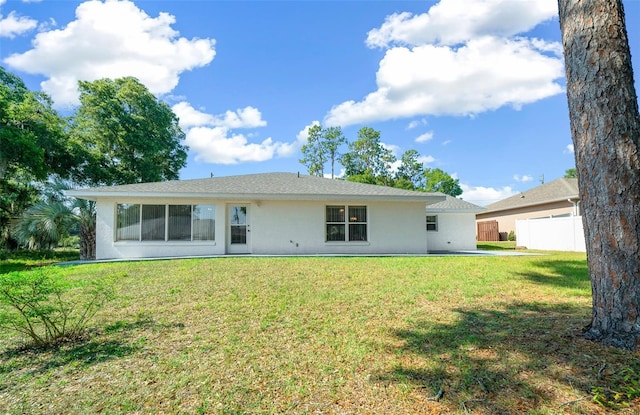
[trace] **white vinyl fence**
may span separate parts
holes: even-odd
[[[573,216],[569,217],[516,220],[516,244],[530,249],[564,251],[573,251],[586,252],[584,233],[582,220],[582,216]]]

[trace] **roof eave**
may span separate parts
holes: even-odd
[[[70,190],[65,192],[68,196],[95,201],[100,198],[119,198],[142,199],[174,198],[195,199],[240,200],[356,200],[389,201],[412,202],[420,202],[428,204],[438,203],[444,200],[444,196],[434,195],[421,195],[417,196],[403,195],[364,195],[342,194],[267,194],[245,193],[221,194],[203,193],[199,192],[187,193],[147,192],[142,193],[138,192],[99,192],[88,190]]]
[[[558,198],[544,201],[540,202],[535,202],[521,205],[502,208],[494,209],[488,209],[480,213],[494,213],[523,208],[559,202],[566,201],[571,199],[575,199],[576,201],[580,201],[579,195],[570,195],[562,198]]]
[[[483,213],[485,209],[457,209],[451,208],[453,209],[441,208],[431,208],[427,207],[427,212],[432,213],[469,213],[474,214]]]

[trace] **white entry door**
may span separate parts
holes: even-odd
[[[227,252],[230,254],[243,254],[252,252],[250,246],[251,239],[251,234],[249,218],[249,205],[230,205],[228,211],[228,239]]]

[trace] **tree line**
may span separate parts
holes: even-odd
[[[62,116],[53,107],[51,98],[45,93],[30,91],[21,79],[0,67],[0,248],[28,247],[33,248],[52,248],[70,228],[85,236],[86,246],[81,246],[81,255],[90,257],[93,253],[92,239],[95,216],[91,202],[66,200],[62,190],[74,186],[102,186],[178,179],[180,169],[186,165],[188,147],[184,145],[185,135],[178,125],[178,118],[167,104],[159,100],[135,78],[103,79],[91,82],[79,81],[80,105],[68,116]]]
[[[380,185],[427,192],[441,192],[456,197],[463,193],[458,180],[439,168],[427,168],[420,160],[420,155],[417,150],[411,149],[404,152],[398,160],[390,149],[385,147],[380,140],[380,132],[370,127],[362,127],[357,133],[357,139],[350,142],[343,134],[340,127],[328,127],[324,128],[316,124],[309,128],[307,143],[302,146],[302,157],[299,162],[306,166],[310,175],[325,176],[325,166],[329,163],[331,178],[335,178],[335,166],[337,161],[344,167],[344,178],[350,181]],[[347,145],[348,152],[340,153],[340,147]]]
[[[166,103],[159,100],[136,78],[102,79],[91,82],[80,81],[78,85],[80,105],[69,115],[63,116],[54,109],[52,100],[46,93],[29,90],[22,79],[0,67],[0,217],[0,248],[7,249],[22,247],[34,249],[53,249],[69,232],[79,235],[81,258],[92,258],[95,254],[95,207],[93,202],[65,198],[64,189],[81,186],[103,186],[179,179],[179,170],[185,167],[188,149],[184,143],[185,135],[179,126],[177,117]],[[439,191],[456,197],[462,193],[458,181],[440,169],[425,169],[416,150],[407,150],[399,160],[380,142],[380,132],[368,127],[361,128],[355,141],[349,143],[338,126],[325,128],[315,125],[309,129],[308,142],[302,148],[302,163],[307,167],[309,174],[323,176],[329,163],[333,179],[337,162],[344,167],[346,180],[424,191]],[[349,151],[340,153],[342,145],[347,145]]]

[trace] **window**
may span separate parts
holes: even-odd
[[[168,240],[184,240],[188,241],[191,240],[191,205],[169,205],[168,208]]]
[[[247,244],[247,210],[246,206],[231,206],[230,209],[230,223],[231,237],[230,244]]]
[[[193,240],[215,240],[215,205],[194,205],[193,208],[192,220],[193,232]]]
[[[326,241],[345,241],[345,206],[326,206]]]
[[[151,205],[129,204],[118,204],[116,211],[116,241],[186,241],[197,240],[202,241],[215,240],[215,205]]]
[[[165,205],[142,205],[141,240],[146,241],[150,241],[165,240]]]
[[[116,234],[116,240],[139,240],[140,236],[140,205],[136,204],[118,204],[117,207]]]
[[[427,215],[426,218],[426,230],[429,231],[436,231],[438,230],[437,221],[437,215]]]
[[[366,206],[349,206],[349,241],[367,241],[367,215]]]
[[[367,241],[368,236],[367,231],[367,206],[326,206],[326,242],[343,241]]]

